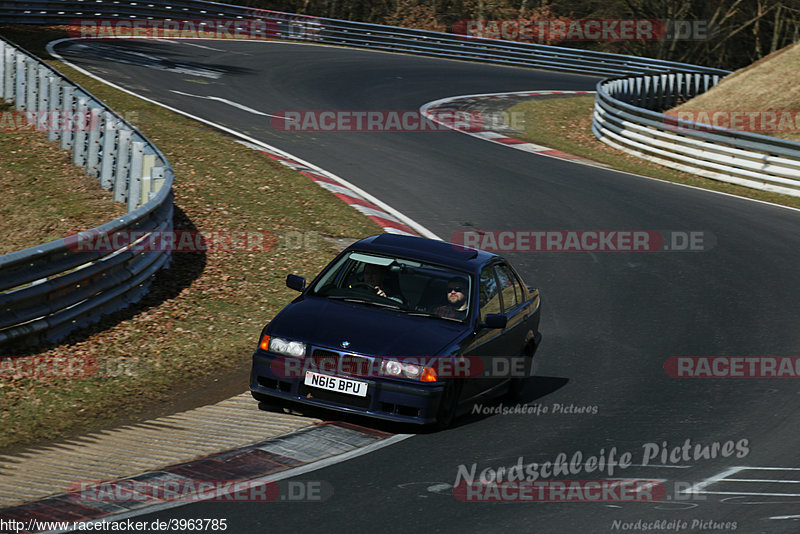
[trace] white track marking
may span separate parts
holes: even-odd
[[[741,478],[728,478],[732,475],[746,471],[800,471],[800,468],[792,467],[783,468],[779,467],[739,466],[733,466],[687,489],[682,493],[697,494],[730,495],[743,496],[793,497],[800,497],[800,493],[784,493],[752,491],[715,491],[705,489],[714,484],[723,482],[738,483],[752,483],[750,482],[762,483],[800,484],[800,480],[757,479]]]
[[[280,116],[265,113],[232,101],[220,97],[197,95],[176,90],[169,90],[170,92],[181,95],[220,102],[251,113],[264,116],[276,118],[285,118]]]

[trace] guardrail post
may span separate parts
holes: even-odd
[[[27,111],[37,111],[36,106],[38,101],[37,92],[37,78],[38,70],[34,61],[30,59],[26,61],[26,97],[25,99]]]
[[[637,106],[643,106],[642,83],[643,82],[642,77],[638,77],[635,79],[636,85],[636,90],[635,101]]]
[[[37,110],[41,112],[45,112],[49,111],[49,85],[48,70],[44,65],[40,65],[37,72],[38,78],[38,89]],[[46,112],[44,116],[48,116]]]
[[[0,41],[0,103],[3,103],[5,100],[5,84],[4,82],[7,68],[6,61],[6,46],[4,42]]]
[[[3,99],[7,102],[13,101],[13,84],[15,68],[15,62],[14,58],[15,54],[14,47],[6,46],[4,53],[4,69],[3,78],[0,82],[3,86]]]
[[[85,96],[79,96],[76,111],[71,114],[71,124],[72,134],[74,138],[73,145],[73,165],[84,167],[86,160],[86,128],[90,126],[88,119],[88,98]]]
[[[110,112],[104,112],[103,117],[102,146],[103,146],[100,168],[100,183],[101,187],[108,190],[112,189],[114,182],[114,175],[113,171],[116,158],[115,154],[116,136],[117,138],[116,118]]]
[[[89,111],[88,122],[88,136],[87,147],[86,170],[87,175],[93,177],[98,178],[100,174],[99,156],[100,150],[100,136],[101,128],[100,124],[102,109],[98,107],[94,107]]]
[[[691,82],[691,75],[684,73],[679,75],[681,82],[680,95],[683,99],[683,101],[688,101],[691,97],[691,91],[692,87]]]
[[[131,130],[121,128],[118,132],[118,141],[116,153],[116,157],[115,180],[113,190],[113,200],[121,202],[127,202],[128,185],[130,166],[130,152]]]
[[[650,109],[651,103],[650,83],[651,77],[647,76],[643,78],[642,105],[645,108]]]
[[[21,54],[16,54],[15,69],[15,89],[12,97],[14,101],[17,110],[25,110],[25,93],[26,95],[25,87],[26,83],[25,70],[25,57]]]
[[[60,137],[60,146],[62,150],[70,150],[73,145],[73,137],[72,133],[73,123],[72,117],[74,97],[74,87],[65,84],[62,88],[62,99],[60,108],[64,115],[64,119]]]
[[[51,126],[48,131],[48,140],[55,141],[60,138],[60,128],[63,128],[64,119],[64,115],[61,111],[60,101],[61,84],[61,80],[51,74],[49,84],[49,108],[56,118],[52,121]]]
[[[673,72],[667,75],[668,82],[667,86],[667,90],[665,94],[666,97],[665,106],[660,109],[667,109],[674,106],[675,98],[675,76]]]
[[[3,75],[3,87],[6,87],[3,91],[3,97],[7,103],[14,100],[14,74],[16,67],[16,63],[15,59],[16,53],[13,47],[7,46],[5,53],[5,72]]]
[[[153,183],[152,174],[156,161],[156,155],[150,146],[145,145],[142,167],[141,203],[146,203],[150,199]]]
[[[144,152],[145,143],[142,141],[135,141],[132,143],[131,156],[130,177],[129,182],[127,204],[128,202],[128,212],[133,211],[140,203],[142,195],[142,179]]]
[[[160,189],[164,183],[166,179],[167,169],[163,166],[156,166],[151,169],[151,179],[149,196],[148,200],[154,196]]]

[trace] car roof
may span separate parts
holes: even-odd
[[[385,233],[365,238],[349,246],[346,251],[356,250],[413,259],[429,263],[433,263],[473,272],[477,272],[487,262],[500,256],[488,252],[443,241],[411,236]]]

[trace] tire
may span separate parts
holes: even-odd
[[[251,390],[251,394],[254,399],[260,402],[266,402],[270,401],[271,397],[267,395],[260,393],[252,391]]]
[[[461,388],[461,383],[451,380],[446,383],[441,399],[439,407],[437,411],[435,427],[438,430],[443,430],[452,426],[457,416],[457,411],[459,396]]]
[[[527,376],[523,377],[514,377],[510,379],[507,396],[511,400],[515,402],[520,402],[524,400],[524,396],[523,394],[525,385],[529,378],[535,375],[537,362],[534,356],[536,349],[535,345],[533,348],[526,348],[523,352],[525,358],[529,359],[529,365],[525,365],[528,370]]]
[[[523,395],[525,383],[526,378],[520,378],[517,377],[510,379],[507,396],[509,400],[516,402],[520,402],[524,400],[524,395]]]
[[[270,412],[283,412],[283,409],[280,403],[280,400],[270,396],[255,392],[250,392],[254,399],[258,401],[258,406],[259,410]]]

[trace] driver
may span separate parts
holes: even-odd
[[[388,288],[386,284],[387,275],[389,270],[387,266],[367,263],[364,268],[363,278],[365,283],[374,289],[377,295],[386,298],[402,303],[404,303],[402,296]]]

